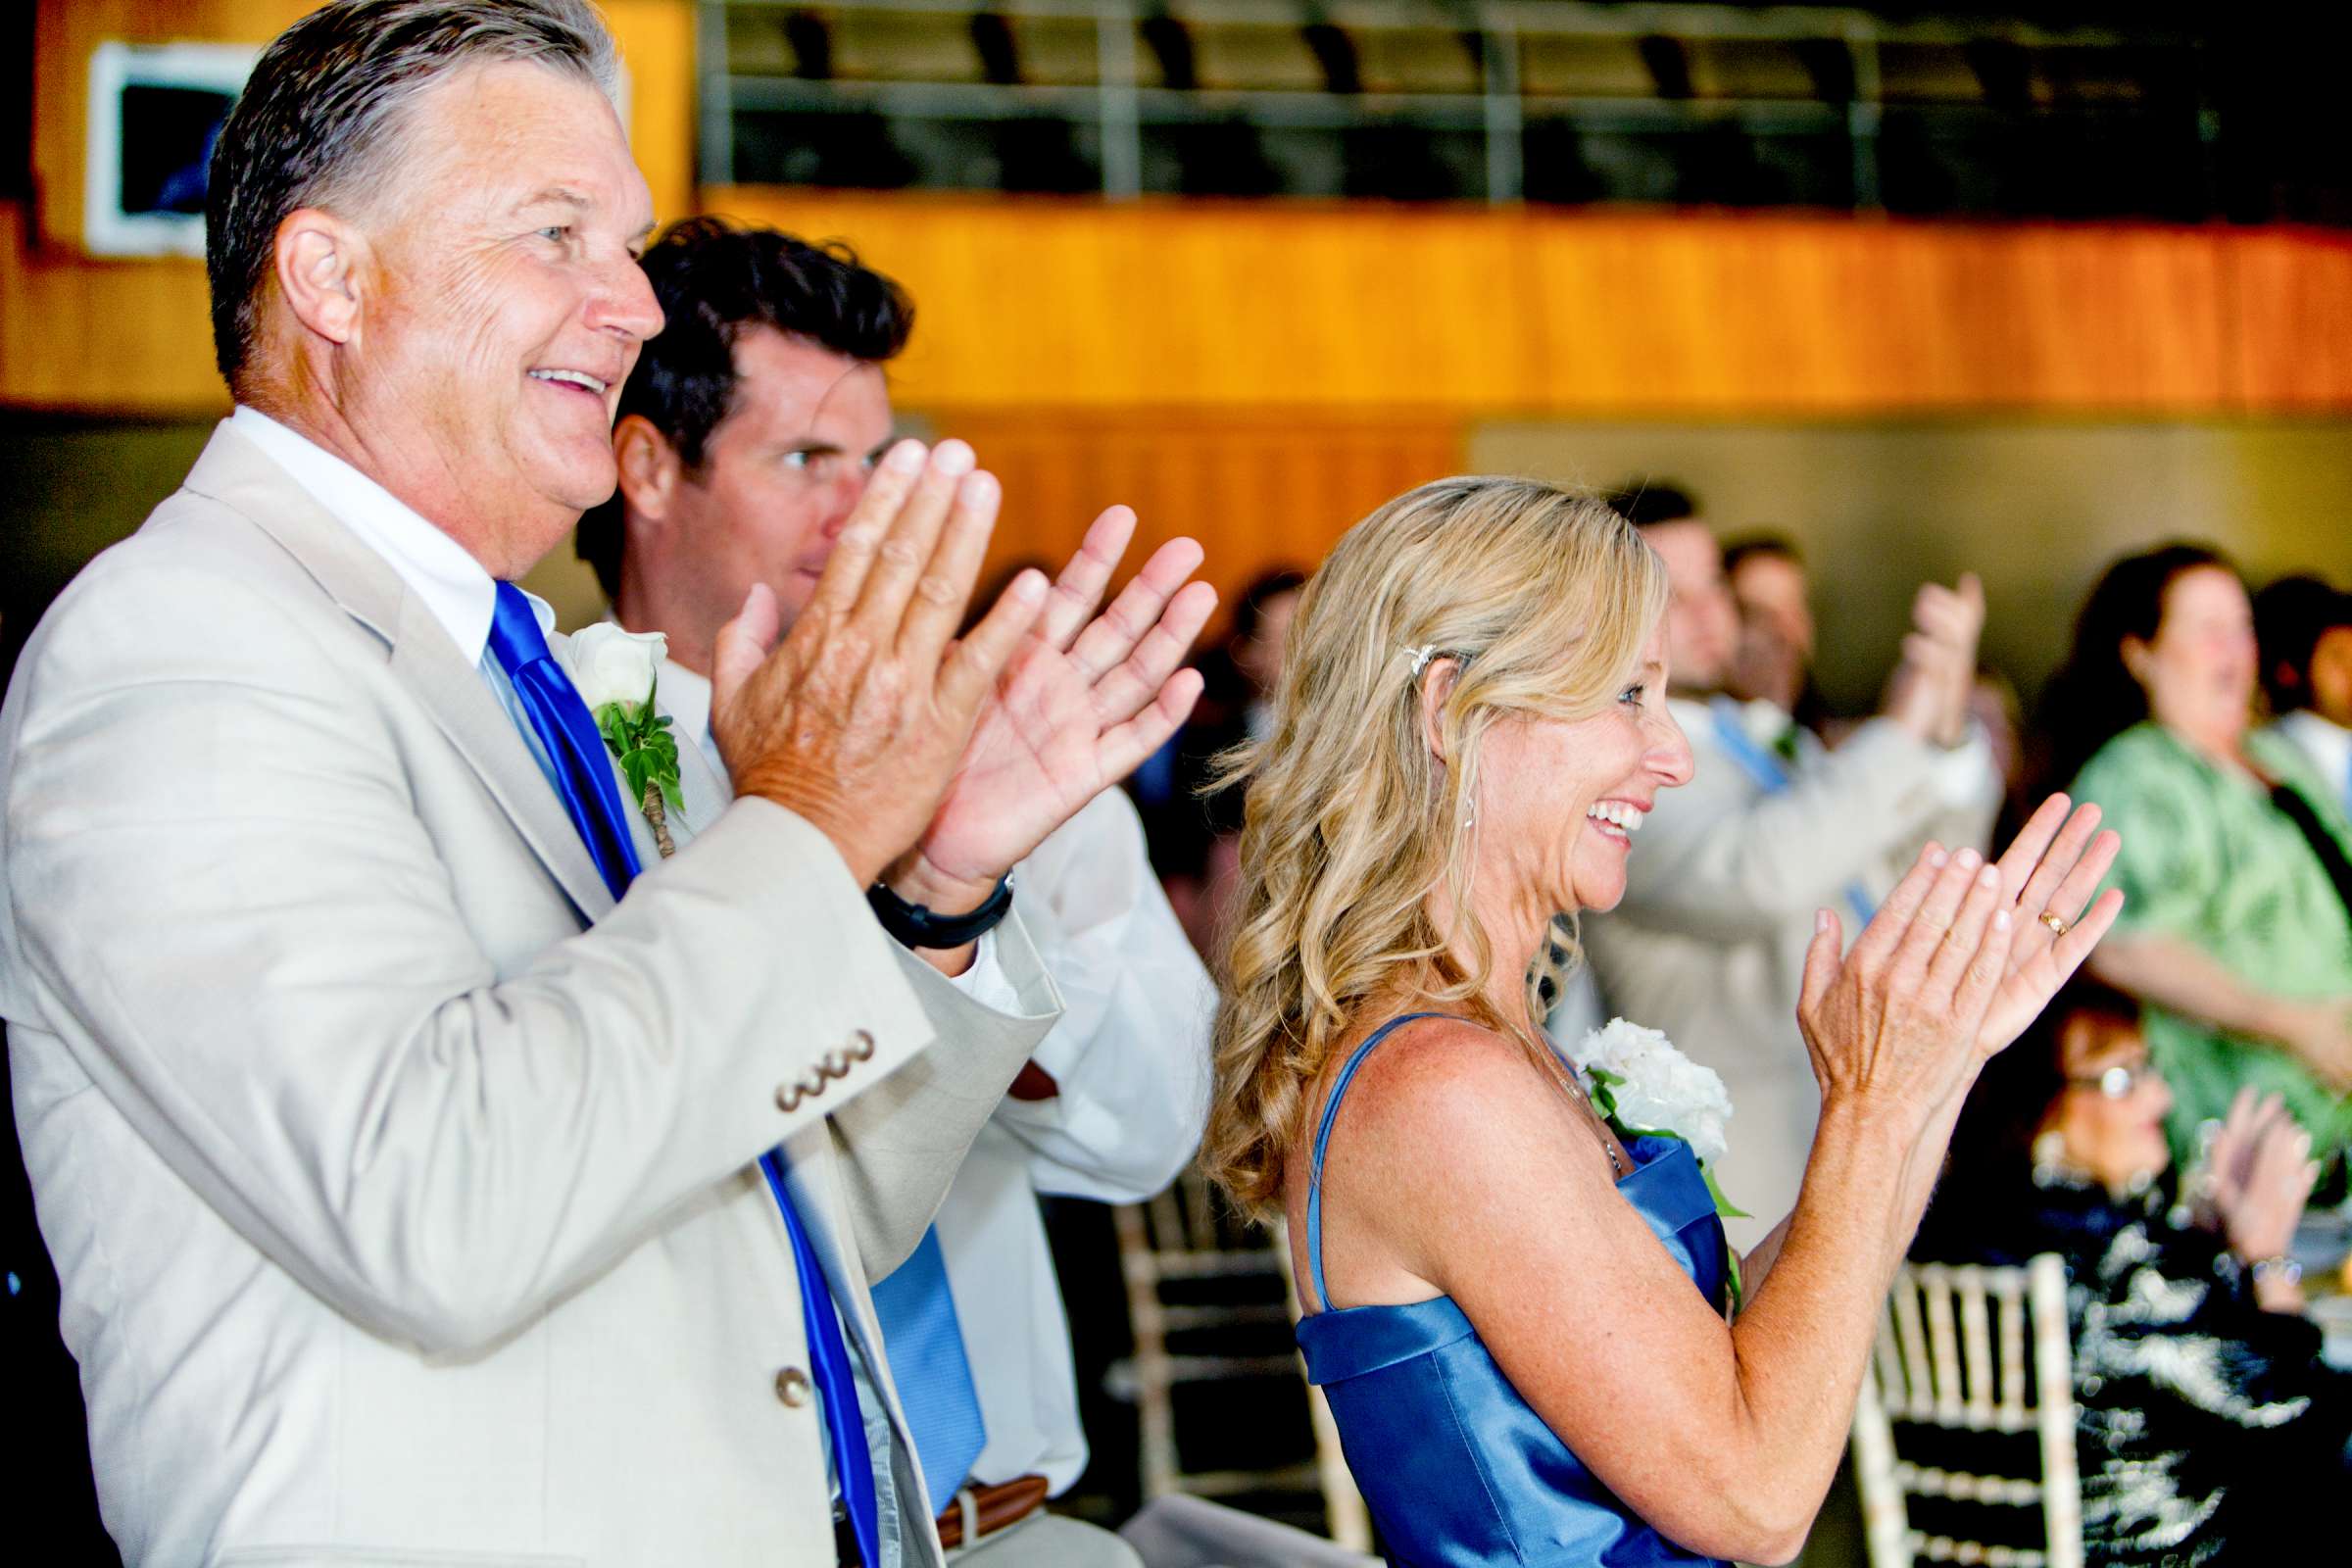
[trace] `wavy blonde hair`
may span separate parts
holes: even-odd
[[[1517,717],[1578,719],[1599,711],[1622,691],[1667,600],[1664,568],[1628,523],[1599,501],[1527,478],[1465,476],[1431,482],[1385,504],[1347,532],[1306,586],[1290,634],[1271,734],[1228,755],[1225,777],[1249,782],[1238,892],[1219,960],[1223,997],[1214,1031],[1215,1098],[1201,1155],[1204,1170],[1247,1210],[1264,1219],[1279,1208],[1286,1159],[1303,1137],[1306,1095],[1365,1000],[1404,970],[1424,998],[1458,1008],[1520,1041],[1546,1072],[1559,1070],[1524,1017],[1501,1019],[1484,1002],[1492,949],[1468,900],[1476,783],[1483,739],[1495,724]],[[1460,674],[1435,716],[1447,767],[1425,743],[1420,696],[1425,663],[1455,659]],[[1428,900],[1446,885],[1457,929],[1439,930]],[[1452,957],[1454,937],[1470,956],[1467,966]]]

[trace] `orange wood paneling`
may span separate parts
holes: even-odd
[[[1438,407],[1513,415],[1863,414],[1884,411],[2238,412],[2278,399],[2352,406],[2343,373],[2313,369],[2352,356],[2352,325],[2342,318],[2344,247],[2328,234],[2143,225],[1976,225],[1818,217],[1638,216],[1341,204],[1091,203],[730,188],[705,192],[706,208],[854,242],[868,260],[908,283],[924,320],[901,373],[909,401],[953,405]],[[2239,295],[2259,288],[2265,309],[2248,312]]]
[[[1074,549],[1086,526],[1106,505],[1127,504],[1139,513],[1138,536],[1127,561],[1130,569],[1164,540],[1189,534],[1206,550],[1205,575],[1228,601],[1246,581],[1277,564],[1315,564],[1342,531],[1374,507],[1419,482],[1461,470],[1466,461],[1464,427],[1445,415],[1301,416],[1283,411],[1104,413],[1061,410],[1011,415],[986,412],[945,413],[934,421],[936,433],[966,438],[1004,484],[1004,507],[990,555],[991,577],[1022,563],[1059,564]]]

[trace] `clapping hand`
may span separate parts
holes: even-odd
[[[771,589],[759,584],[716,639],[713,655],[712,731],[739,796],[760,795],[803,816],[832,841],[855,879],[869,883],[922,834],[959,761],[980,712],[1042,608],[1048,585],[1035,571],[1018,576],[969,634],[956,638],[996,517],[1001,492],[992,476],[974,470],[971,450],[948,441],[928,456],[911,441],[898,443],[880,464],[842,533],[808,606],[779,644],[780,611]]]
[[[1134,513],[1115,506],[1098,517],[1052,590],[1041,616],[1010,662],[982,714],[938,809],[912,851],[892,867],[888,879],[901,896],[945,911],[969,907],[987,896],[998,878],[1102,791],[1133,769],[1168,739],[1188,714],[1201,687],[1199,672],[1177,667],[1216,603],[1214,589],[1192,578],[1203,556],[1198,543],[1181,538],[1160,547],[1102,614],[1094,613],[1136,528]]]
[[[1886,713],[1922,738],[1956,747],[1966,736],[1985,607],[1981,581],[1971,572],[1950,588],[1932,582],[1921,585],[1913,604],[1913,629],[1902,641],[1902,660],[1889,684]]]
[[[2037,1015],[2112,923],[2123,903],[2118,891],[2090,900],[2121,843],[2114,833],[2097,831],[2098,810],[2090,805],[2069,813],[2066,797],[2054,796],[2037,811],[1998,862],[1989,866],[1973,850],[1950,854],[1931,844],[1878,910],[1847,956],[1840,960],[1841,931],[1835,912],[1822,910],[1806,960],[1798,1017],[1827,1100],[1842,1093],[1892,1096],[1922,1112],[1942,1104]]]
[[[2285,1255],[2321,1167],[2310,1159],[2311,1140],[2285,1109],[2280,1095],[2261,1097],[2250,1087],[2239,1090],[2207,1154],[2213,1207],[2232,1252],[2248,1262]]]

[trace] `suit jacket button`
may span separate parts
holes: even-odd
[[[776,1375],[774,1386],[777,1397],[786,1407],[799,1408],[808,1404],[811,1392],[810,1380],[804,1370],[796,1366],[787,1366]]]

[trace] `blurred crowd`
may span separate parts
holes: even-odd
[[[1815,683],[1816,607],[1800,549],[1777,534],[1718,535],[1684,489],[1651,481],[1611,496],[1669,568],[1670,704],[1697,759],[1692,783],[1661,794],[1642,828],[1621,906],[1560,927],[1561,945],[1583,952],[1549,1018],[1561,1046],[1615,1014],[1657,1027],[1725,1079],[1737,1111],[1720,1184],[1753,1218],[1729,1222],[1735,1245],[1753,1245],[1797,1197],[1820,1101],[1794,1006],[1814,909],[1834,908],[1849,942],[1925,843],[1989,852],[2052,790],[2097,805],[2124,844],[2110,879],[2128,898],[2119,924],[2044,1020],[1989,1070],[1964,1109],[1946,1179],[1914,1251],[1921,1258],[2000,1263],[2055,1250],[2070,1274],[2086,1541],[2093,1563],[2205,1561],[2280,1537],[2343,1475],[2352,1400],[2323,1359],[2296,1252],[2299,1232],[2328,1264],[2343,1242],[2332,1208],[2346,1201],[2352,1075],[2352,593],[2312,574],[2282,576],[2256,591],[2217,547],[2177,541],[2113,562],[2082,603],[2070,651],[2029,716],[2015,685],[1978,658],[1987,608],[1976,578],[1920,585],[1874,714],[1838,713]],[[1228,635],[1200,657],[1206,691],[1194,722],[1132,781],[1163,885],[1205,956],[1236,863],[1242,802],[1218,781],[1217,757],[1259,731],[1304,573],[1288,567],[1260,575],[1239,600]]]

